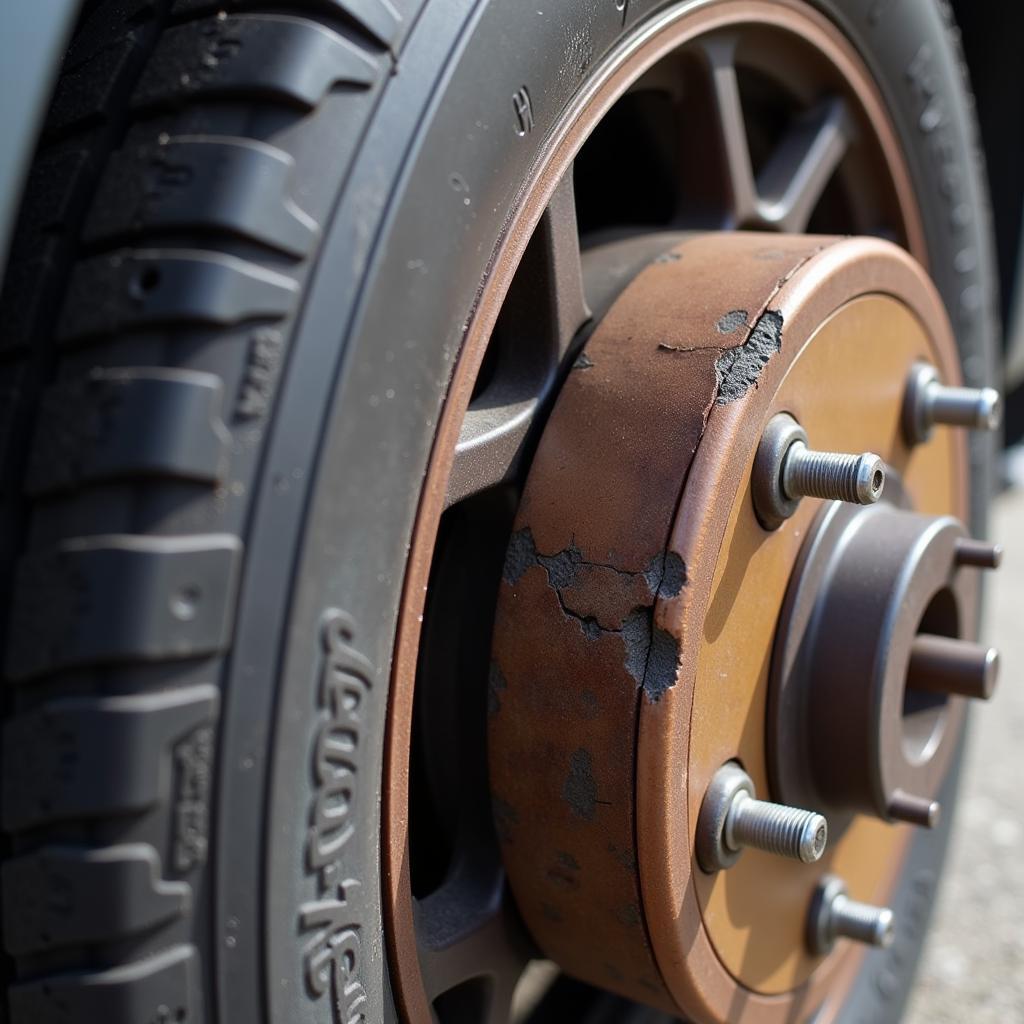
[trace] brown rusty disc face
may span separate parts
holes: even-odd
[[[809,867],[748,850],[731,870],[705,875],[694,861],[694,830],[704,792],[717,767],[736,758],[770,799],[765,722],[773,644],[791,574],[821,501],[807,498],[778,530],[766,531],[753,512],[749,478],[757,444],[770,417],[785,410],[797,418],[817,449],[878,452],[899,475],[914,510],[964,516],[968,484],[962,438],[939,429],[928,444],[908,449],[899,428],[903,384],[914,361],[927,360],[950,382],[960,378],[956,351],[940,301],[923,271],[900,249],[878,240],[744,234],[698,235],[643,269],[604,317],[562,390],[535,457],[507,557],[493,642],[495,706],[490,723],[491,783],[508,876],[524,919],[545,954],[582,979],[700,1021],[789,1021],[845,989],[861,956],[846,943],[822,962],[805,951],[802,932],[812,891],[823,873],[840,874],[858,899],[884,903],[898,872],[910,828],[854,816],[820,863]],[[953,701],[945,728],[955,733],[961,712]]]

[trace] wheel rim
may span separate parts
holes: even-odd
[[[546,414],[554,387],[590,315],[588,301],[601,314],[619,288],[607,271],[585,297],[576,212],[579,207],[592,241],[603,241],[606,226],[586,217],[587,199],[573,196],[571,165],[582,144],[622,96],[652,92],[683,48],[686,75],[703,66],[713,113],[726,124],[719,157],[730,170],[731,211],[708,201],[706,180],[685,175],[685,194],[701,201],[685,204],[664,228],[754,226],[788,229],[805,226],[831,176],[808,172],[824,163],[849,174],[870,165],[883,181],[882,198],[846,229],[878,230],[898,238],[922,260],[925,256],[922,230],[904,165],[880,100],[858,58],[830,24],[801,3],[735,2],[674,9],[640,29],[596,72],[554,134],[502,242],[469,326],[440,426],[412,547],[394,669],[386,764],[384,870],[386,896],[385,919],[394,979],[402,1008],[410,1019],[428,1019],[431,1002],[442,1018],[504,1020],[524,961],[534,952],[504,894],[500,861],[489,822],[478,819],[463,840],[478,851],[467,868],[424,898],[414,900],[409,850],[409,742],[413,729],[415,681],[421,654],[422,625],[442,512],[453,522],[469,496],[495,490],[500,480],[521,481],[537,422]],[[737,56],[766,73],[766,33],[784,33],[792,46],[809,46],[844,85],[843,108],[838,114],[834,96],[817,104],[782,144],[783,156],[743,161],[746,138],[732,59]],[[546,321],[542,339],[511,373],[492,342],[525,306],[524,294],[542,295]],[[870,145],[851,153],[836,142],[837,126],[852,112],[870,127]],[[511,525],[509,493],[490,502],[494,518]],[[612,261],[619,276],[627,260],[621,248]],[[652,225],[630,226],[633,237],[652,233]],[[878,211],[887,207],[896,217],[879,224]],[[800,178],[806,187],[786,190],[786,179]],[[646,255],[665,242],[637,243]],[[759,173],[761,199],[749,182]],[[743,34],[753,26],[759,36],[752,42]],[[792,91],[807,97],[807,82]],[[478,385],[488,375],[492,386]]]

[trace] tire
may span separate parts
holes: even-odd
[[[4,594],[10,594],[5,641],[3,919],[11,1022],[383,1021],[395,1018],[380,918],[380,791],[389,670],[409,539],[435,426],[462,333],[506,220],[547,129],[600,56],[660,5],[646,1],[538,5],[400,0],[90,0],[68,51],[26,193],[2,300]],[[822,2],[871,66],[905,148],[927,229],[931,271],[956,327],[968,381],[991,381],[996,337],[990,229],[968,90],[946,5]],[[897,1020],[920,941],[870,958],[844,1020]],[[913,868],[922,931],[945,841],[930,841]],[[976,526],[983,519],[992,454],[986,441],[974,442]],[[532,98],[533,128],[522,132],[510,100],[524,85]],[[332,738],[348,745],[343,773],[324,751]]]

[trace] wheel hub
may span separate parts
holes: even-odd
[[[939,640],[974,635],[978,574],[960,571],[957,549],[968,538],[962,524],[954,517],[913,513],[896,477],[887,483],[888,500],[872,508],[856,508],[836,502],[824,510],[804,547],[779,624],[769,717],[769,755],[773,792],[783,801],[825,809],[834,831],[857,812],[889,820],[909,820],[932,826],[939,810],[934,801],[956,746],[947,737],[958,735],[965,706],[949,701],[948,685],[926,663]],[[994,664],[983,648],[952,641],[950,671],[971,680],[972,652],[984,678],[993,676]]]
[[[490,765],[493,801],[508,876],[523,918],[544,953],[576,977],[697,1020],[789,1021],[798,1008],[809,1015],[853,978],[860,953],[848,942],[825,952],[808,941],[809,907],[836,877],[844,899],[886,903],[911,833],[894,819],[921,818],[921,801],[930,806],[956,747],[963,701],[948,681],[990,672],[958,646],[953,657],[971,665],[958,673],[935,647],[973,638],[977,563],[962,524],[969,496],[963,434],[940,426],[920,443],[900,427],[906,418],[904,381],[922,363],[946,384],[958,384],[958,357],[940,300],[921,268],[898,248],[876,240],[733,234],[694,236],[654,260],[612,304],[566,381],[533,459],[504,570],[493,647]],[[810,865],[751,849],[726,870],[705,871],[698,865],[701,805],[718,770],[740,764],[758,795],[828,815],[832,838],[825,855]],[[765,482],[757,458],[768,426],[783,413],[797,421],[815,449],[878,453],[890,478],[882,503],[867,507],[787,493],[774,522],[766,522],[754,505]],[[875,488],[874,470],[863,482],[869,500]]]

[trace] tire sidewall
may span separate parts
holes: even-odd
[[[389,673],[410,537],[445,389],[488,267],[545,137],[596,61],[663,3],[591,0],[574,4],[427,3],[410,35],[343,190],[310,287],[282,390],[250,534],[226,713],[231,716],[222,757],[215,937],[221,949],[218,986],[225,1021],[256,1019],[252,977],[262,977],[268,1017],[275,1022],[394,1019],[381,917],[380,801]],[[956,329],[968,381],[992,381],[995,346],[993,271],[986,203],[968,100],[941,12],[931,4],[822,0],[816,5],[840,25],[872,69],[905,150],[926,227],[931,267]],[[908,992],[948,834],[918,836],[901,890],[915,894],[892,950],[869,955],[841,1020],[896,1021]],[[984,441],[972,448],[976,523],[983,512],[992,448]],[[512,98],[528,91],[534,123],[525,132]],[[261,834],[236,809],[254,806],[265,809]]]

